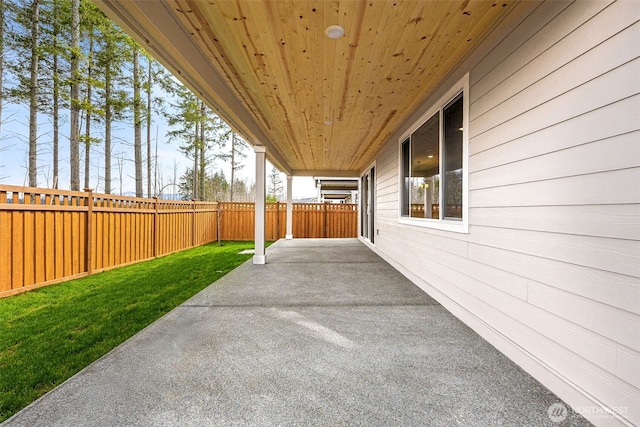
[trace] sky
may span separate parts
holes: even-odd
[[[28,185],[28,111],[25,105],[9,104],[4,106],[2,113],[2,126],[0,130],[0,184],[23,186]],[[122,175],[122,193],[130,194],[135,192],[133,153],[133,130],[127,123],[114,124],[112,148],[112,194],[120,194],[120,175]],[[178,142],[171,143],[166,136],[168,129],[163,118],[155,117],[151,129],[152,145],[154,151],[156,139],[158,147],[158,189],[173,182],[174,168],[178,179],[193,162],[178,150]],[[49,188],[53,187],[52,176],[52,129],[51,116],[41,114],[38,118],[38,187]],[[69,148],[68,144],[69,126],[68,122],[61,123],[59,162],[60,168],[59,189],[69,189]],[[99,144],[91,148],[90,154],[91,160],[90,185],[97,192],[104,192],[104,148]],[[293,177],[293,198],[297,199],[313,197],[317,195],[313,179],[309,177]],[[243,162],[244,167],[235,173],[238,177],[249,182],[255,182],[255,157],[253,149],[246,149],[247,157]],[[230,163],[216,159],[210,168],[210,172],[221,171],[228,180],[230,177]],[[81,147],[81,188],[84,184],[84,147]],[[98,124],[91,133],[99,138],[103,136]],[[175,192],[172,185],[168,185],[162,193],[166,194]],[[286,179],[283,173],[281,177],[286,191]],[[143,141],[146,141],[146,128],[143,128]],[[272,166],[267,164],[267,174],[271,171]],[[146,175],[146,162],[142,169]],[[119,172],[119,164],[122,164],[122,173]],[[146,178],[143,187],[146,193]],[[142,148],[145,156],[146,148]]]

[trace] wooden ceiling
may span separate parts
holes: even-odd
[[[383,143],[439,84],[513,8],[515,1],[458,0],[438,1],[336,0],[330,1],[291,0],[264,1],[248,0],[202,1],[198,0],[132,1],[95,0],[98,6],[135,38],[154,56],[197,93],[222,117],[253,144],[267,146],[269,159],[283,171],[296,175],[355,176],[367,166]],[[346,35],[336,40],[325,37],[325,27],[338,24],[344,28]]]

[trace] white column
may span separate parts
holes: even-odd
[[[253,264],[260,265],[266,264],[265,241],[266,191],[266,147],[262,146],[255,146],[254,149],[256,157],[255,201],[255,254],[253,258]]]
[[[287,178],[287,198],[286,221],[286,239],[289,240],[293,239],[292,226],[292,209],[293,211],[292,202],[293,198],[292,195],[292,176],[288,175]]]

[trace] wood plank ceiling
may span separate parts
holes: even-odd
[[[220,1],[166,0],[161,2],[94,0],[101,8],[190,87],[253,144],[267,146],[270,158],[281,170],[298,175],[356,175],[366,167],[384,142],[417,107],[513,7],[514,1],[462,1],[340,0],[326,1],[294,0],[262,1],[248,0]],[[331,25],[341,25],[346,35],[336,40],[325,37],[325,29]]]

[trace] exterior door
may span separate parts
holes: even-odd
[[[360,236],[368,240],[372,243],[375,243],[375,166],[372,166],[361,178],[361,198],[360,196],[361,203],[360,207],[361,213]]]

